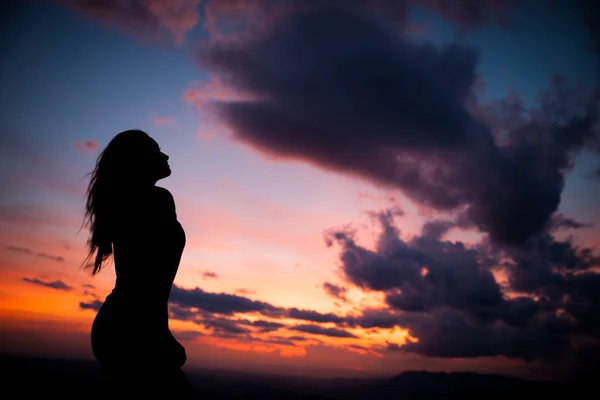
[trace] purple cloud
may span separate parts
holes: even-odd
[[[49,281],[36,278],[23,277],[22,280],[29,283],[53,289],[65,291],[69,291],[74,288],[59,280]]]
[[[374,16],[355,13],[348,8],[328,8],[290,14],[263,34],[231,42],[214,41],[197,56],[202,67],[219,78],[229,89],[248,94],[250,99],[215,101],[209,108],[231,129],[236,139],[261,151],[295,159],[303,159],[315,165],[370,181],[376,184],[400,189],[413,201],[442,212],[465,214],[464,220],[490,236],[493,241],[517,245],[543,230],[558,207],[566,173],[572,168],[574,155],[583,148],[598,149],[597,102],[555,81],[542,96],[539,110],[526,110],[506,101],[478,107],[479,115],[474,115],[472,92],[477,80],[478,53],[473,49],[455,44],[441,47],[412,42]],[[509,130],[502,143],[495,137],[489,124]]]

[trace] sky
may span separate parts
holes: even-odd
[[[96,312],[115,284],[112,265],[93,276],[81,266],[86,254],[87,227],[82,226],[87,180],[99,153],[117,133],[131,128],[146,130],[169,156],[173,175],[157,184],[171,191],[188,240],[170,298],[170,328],[187,350],[187,368],[207,367],[313,376],[389,376],[408,370],[493,372],[542,379],[570,376],[586,370],[600,350],[600,274],[600,215],[595,208],[600,199],[600,81],[600,40],[592,23],[599,15],[593,1],[524,1],[411,0],[403,1],[159,0],[34,0],[4,7],[2,25],[0,83],[0,350],[19,354],[92,358],[88,332]]]

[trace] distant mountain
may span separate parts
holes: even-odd
[[[226,375],[206,371],[187,374],[200,399],[207,400],[255,399],[272,400],[371,400],[394,399],[404,400],[423,399],[476,399],[500,398],[510,400],[509,396],[534,395],[541,398],[567,396],[570,400],[589,398],[580,387],[554,382],[538,382],[503,376],[466,373],[405,372],[392,378],[376,380],[344,379],[321,380],[314,384],[308,384],[309,380],[286,378],[263,377],[256,375]],[[3,383],[2,388],[4,393],[18,393],[20,398],[57,397],[64,399],[92,399],[99,394],[100,372],[95,361],[33,358],[0,355],[0,369]]]
[[[410,371],[390,378],[334,394],[335,398],[349,400],[398,398],[403,400],[422,399],[453,399],[476,398],[507,398],[507,396],[527,395],[546,396],[568,395],[570,399],[578,398],[572,386],[555,382],[541,382],[491,374],[430,372]]]

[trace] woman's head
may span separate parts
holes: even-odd
[[[161,152],[159,145],[146,133],[140,130],[127,130],[116,135],[98,157],[88,185],[86,206],[85,221],[90,228],[90,237],[88,241],[89,251],[88,260],[96,252],[92,273],[96,274],[100,269],[102,264],[112,253],[112,239],[110,230],[111,220],[119,204],[144,189],[152,187],[158,180],[168,177],[171,173],[167,155]]]
[[[95,170],[92,174],[102,178],[110,179],[111,183],[115,185],[129,188],[134,187],[153,185],[159,180],[168,177],[171,173],[166,154],[162,153],[157,142],[146,133],[140,130],[129,130],[117,134],[110,142],[98,157]]]

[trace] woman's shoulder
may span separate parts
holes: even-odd
[[[173,196],[169,190],[163,187],[155,186],[152,193],[153,199],[154,204],[158,207],[175,211],[175,204]]]
[[[174,202],[174,200],[173,196],[169,190],[165,188],[158,186],[154,186],[152,192],[153,197],[158,200],[163,201]]]

